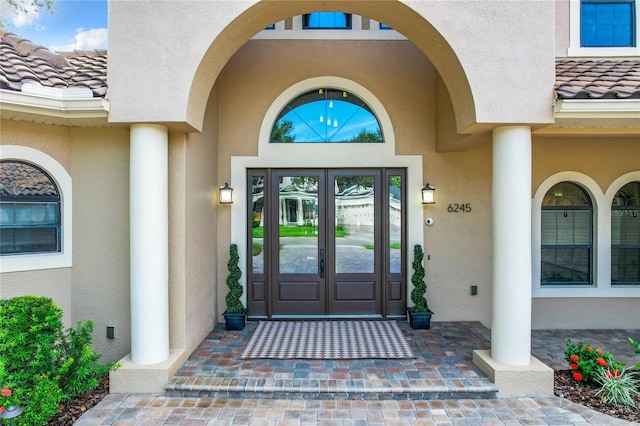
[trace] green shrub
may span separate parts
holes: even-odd
[[[59,359],[60,365],[59,372],[60,378],[59,382],[65,399],[70,399],[76,396],[87,392],[97,387],[102,379],[111,371],[119,366],[115,363],[100,364],[99,360],[101,356],[95,353],[91,344],[93,337],[93,322],[89,320],[85,322],[79,321],[75,328],[68,328],[59,342]]]
[[[62,329],[62,310],[46,297],[23,296],[0,301],[0,360],[4,365],[7,375],[15,382],[26,388],[34,388],[37,379],[43,375],[54,378],[58,356],[57,347],[57,342]]]
[[[112,363],[101,365],[98,361],[100,356],[95,354],[91,345],[93,330],[93,322],[78,322],[76,328],[63,329],[62,312],[48,297],[22,296],[7,300],[0,300],[0,388],[10,390],[10,395],[4,398],[2,402],[3,406],[17,405],[24,409],[24,413],[15,419],[15,424],[33,426],[46,425],[49,419],[58,412],[60,402],[95,388],[103,377],[118,366]]]

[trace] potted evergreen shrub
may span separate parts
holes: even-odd
[[[231,244],[229,249],[230,255],[229,260],[227,265],[228,269],[228,274],[226,279],[226,283],[228,288],[228,292],[225,299],[226,303],[226,311],[222,314],[225,320],[226,330],[240,330],[244,329],[246,322],[246,310],[240,299],[243,293],[243,289],[240,283],[241,271],[238,265],[239,259],[237,244]]]
[[[411,278],[412,283],[414,287],[411,293],[411,298],[413,306],[407,309],[410,323],[413,329],[429,329],[431,317],[433,313],[429,308],[428,303],[425,297],[426,289],[426,285],[424,281],[425,273],[423,265],[424,254],[421,246],[417,244],[414,247],[414,257],[412,265],[414,272]]]

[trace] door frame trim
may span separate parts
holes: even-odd
[[[246,184],[247,170],[263,168],[405,168],[407,172],[406,179],[406,228],[407,247],[409,251],[416,244],[424,245],[424,207],[421,201],[421,189],[424,185],[423,155],[396,155],[395,133],[389,115],[380,101],[365,87],[351,80],[333,76],[324,76],[301,81],[284,90],[274,101],[264,116],[257,144],[257,154],[248,156],[238,155],[231,156],[229,171],[220,171],[221,176],[229,175],[229,183],[234,189],[234,202],[230,207],[218,208],[218,228],[224,232],[230,232],[227,242],[238,244],[241,268],[246,269],[247,258]],[[272,125],[280,109],[298,94],[316,87],[329,87],[343,87],[366,101],[378,117],[385,137],[385,143],[323,144],[298,143],[294,144],[269,144]],[[245,269],[240,281],[244,288],[243,301],[246,305],[246,271]],[[411,270],[411,256],[406,256],[407,271]],[[407,298],[412,288],[410,281],[407,286]],[[220,314],[224,310],[221,304],[219,310]],[[220,246],[220,252],[227,250]],[[223,270],[220,276],[224,276]]]

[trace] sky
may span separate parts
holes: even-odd
[[[107,49],[107,0],[54,0],[53,11],[43,10],[34,10],[30,6],[32,0],[16,0],[23,3],[28,12],[15,13],[14,9],[10,8],[5,0],[0,0],[0,11],[4,24],[5,31],[11,32],[31,41],[36,44],[44,46],[53,51],[66,52],[77,50]]]

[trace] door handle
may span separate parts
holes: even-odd
[[[325,272],[325,251],[324,249],[320,249],[319,260],[319,265],[320,269],[319,274],[320,278],[324,278]]]

